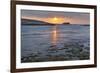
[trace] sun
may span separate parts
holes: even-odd
[[[53,20],[56,21],[59,19],[56,17],[54,17]]]
[[[62,17],[53,16],[55,17],[51,17],[46,19],[47,21],[47,22],[55,24],[60,24],[64,22],[66,20]]]

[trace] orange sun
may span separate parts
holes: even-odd
[[[51,17],[53,18],[48,18],[48,22],[51,23],[56,24],[60,24],[64,22],[64,18],[56,17]]]
[[[59,19],[56,17],[54,17],[53,20],[56,21]]]

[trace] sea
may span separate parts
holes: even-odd
[[[75,24],[65,25],[45,25],[47,26],[41,25],[23,25],[22,23],[21,28],[21,62],[36,62],[53,61],[63,61],[67,60],[65,61],[74,60],[86,60],[90,58],[90,26],[88,25]]]

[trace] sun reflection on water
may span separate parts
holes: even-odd
[[[58,33],[57,26],[53,26],[51,37],[52,37],[52,44],[55,45],[57,44],[58,37],[57,39],[58,36]]]

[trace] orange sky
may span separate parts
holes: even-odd
[[[22,16],[20,17],[23,18],[30,19],[43,21],[56,24],[60,24],[63,23],[68,22],[72,24],[89,24],[90,22],[89,13],[83,13],[69,12],[62,12],[48,11],[43,11],[29,10],[22,10],[21,13]]]
[[[69,22],[71,21],[67,18],[59,17],[56,16],[52,17],[48,18],[50,17],[46,18],[42,18],[36,17],[21,17],[23,18],[36,20],[44,21],[50,23],[56,24],[60,24],[65,22]]]

